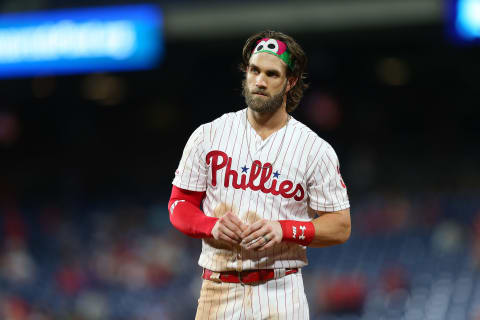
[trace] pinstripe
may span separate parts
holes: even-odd
[[[215,142],[215,139],[217,131],[217,126],[214,127],[213,124],[211,128],[213,129],[214,128],[213,138],[211,135],[212,138],[211,141],[212,147]]]
[[[305,308],[306,310],[308,305],[306,303],[304,289],[303,285],[303,281],[301,281],[300,276],[301,275],[296,275],[297,277],[297,282],[301,287],[302,296],[300,297],[303,302],[302,304],[301,302],[302,310],[302,319],[306,319],[305,312]],[[307,311],[308,313],[308,310]]]
[[[212,305],[217,308],[215,309],[218,310],[219,304],[219,303],[214,303],[215,301],[216,296],[218,295],[220,299],[219,292],[220,294],[219,290],[215,290],[214,286],[211,290],[212,290],[212,299],[211,297]],[[208,319],[212,318],[213,320],[213,312],[209,310]],[[211,307],[210,310],[212,309]],[[216,284],[215,282],[214,284]],[[217,301],[219,302],[219,300]]]
[[[227,282],[228,287],[227,288],[227,293],[225,307],[223,314],[223,319],[225,320],[226,315],[227,313],[227,309],[229,305],[229,297],[230,293],[231,289],[230,291],[230,285],[232,284],[228,283]]]
[[[300,296],[300,289],[299,292],[299,301],[301,306],[302,314],[302,319],[306,318],[305,317],[305,303],[301,303],[301,301],[303,301],[303,296],[304,295]],[[303,293],[304,292],[303,287],[303,281],[301,284],[299,280],[299,275],[296,275],[297,283],[297,285],[301,286],[302,288],[301,292]],[[302,300],[300,300],[301,298]]]
[[[287,176],[290,177],[290,173],[292,166],[293,160],[293,158],[291,162],[290,160],[290,164],[288,170]],[[293,152],[294,156],[296,154],[297,146],[298,148],[298,143],[296,143],[295,146],[295,148]],[[289,260],[287,260],[288,268],[292,268],[291,261]],[[303,135],[303,134],[302,130],[300,133],[300,137],[297,139],[300,140]],[[286,200],[287,204],[289,203],[289,202],[292,198]],[[280,202],[281,204],[283,203],[283,199],[282,198]],[[282,251],[282,256],[283,254],[283,249]],[[277,220],[279,220],[278,218]],[[295,179],[294,180],[295,182]]]
[[[315,144],[315,140],[313,135],[312,133],[308,133],[307,137],[306,135],[306,139],[305,146],[310,140],[311,142],[310,148],[309,150],[306,154],[305,169],[303,172],[303,179],[304,181],[308,181],[308,180],[307,176],[310,165],[309,161],[308,160],[312,153],[313,148]]]
[[[270,294],[269,286],[269,282],[267,282],[266,285],[267,300],[268,310],[269,318],[271,317],[270,306],[270,297],[269,292]]]
[[[210,303],[209,309],[207,317],[208,320],[210,313],[211,315],[211,308],[213,303],[212,302],[213,298],[212,300],[212,295],[214,295],[213,289],[211,288],[207,288],[207,293],[208,293],[206,298]]]
[[[185,174],[185,170],[187,165],[188,160],[191,160],[192,164],[192,169],[194,164],[195,165],[194,159],[191,159],[190,155],[193,150],[194,152],[194,148],[190,148],[188,151],[188,154],[183,163],[184,164],[182,172],[181,179],[183,182],[183,175]],[[197,136],[194,141],[193,144],[196,145],[198,141],[199,140],[203,138],[199,136]],[[193,171],[190,171],[190,176],[192,172]],[[189,175],[189,180],[187,181],[190,181],[190,177]]]
[[[222,138],[224,134],[226,125],[227,125],[227,121],[224,121],[223,128],[222,127],[222,132],[219,138],[217,149],[221,149],[220,148],[222,142]],[[215,269],[218,270],[219,270],[218,265],[218,260],[216,260],[215,263]],[[221,188],[219,188],[219,197],[221,197]],[[215,254],[215,250],[213,253]],[[221,180],[223,180],[222,178]]]
[[[290,135],[290,140],[287,147],[286,146],[285,155],[282,161],[282,165],[279,167],[283,168],[284,163],[287,155],[288,155],[288,151],[290,147],[292,140],[295,134],[296,128],[294,127],[292,132]],[[283,245],[282,243],[279,245],[280,249],[280,254],[282,257],[283,253]],[[279,212],[281,207],[282,201],[283,199],[281,198],[279,202]],[[284,265],[283,261],[281,259],[281,268],[285,268]],[[277,215],[276,220],[280,220],[280,217],[277,211]],[[273,251],[275,257],[275,248],[273,248]],[[281,149],[284,146],[280,146]]]
[[[324,141],[321,141],[319,146],[318,147],[317,151],[313,159],[310,163],[306,170],[306,175],[310,171],[312,167],[315,167],[315,165],[318,165],[318,158],[320,153],[320,149],[321,151],[324,144]]]
[[[202,300],[202,314],[206,313],[205,312],[205,299]],[[202,289],[201,291],[199,300],[201,300],[202,299],[203,289],[203,282],[202,284]]]
[[[314,180],[315,184],[318,184],[322,186],[322,191],[324,202],[324,206],[326,209],[327,205],[326,203],[327,199],[327,198],[325,190],[325,185],[322,183],[318,183],[315,176],[314,175]],[[324,181],[325,177],[323,176],[322,169],[321,170],[320,168],[319,173],[322,179],[320,180],[323,181]],[[322,166],[321,168],[323,168]]]
[[[217,251],[215,250],[210,249],[209,251],[212,253],[210,253],[211,259],[210,257],[210,262],[214,262],[215,266],[214,267],[215,270],[219,270],[218,265],[218,259],[214,259],[214,258],[217,254]],[[222,133],[221,134],[218,141],[217,149],[219,149],[221,145],[221,141],[225,130],[225,127],[227,123],[227,121],[223,121]],[[215,128],[213,141],[212,143],[212,147],[214,143],[215,145],[215,139],[217,131],[217,128]],[[219,196],[221,196],[221,192],[219,192]],[[220,176],[220,182],[222,179],[221,178]],[[210,265],[214,266],[211,264],[210,264]],[[222,189],[217,189],[220,190]]]
[[[254,310],[254,306],[255,302],[254,304],[253,291],[254,287],[250,287],[250,296],[249,294],[250,302],[250,311],[251,311],[250,315],[253,317],[256,313]]]
[[[278,313],[279,315],[279,310],[278,295],[278,281],[279,280],[275,281],[275,288],[276,296],[275,294],[276,300],[277,315]]]
[[[306,161],[303,162],[306,164],[305,169],[303,173],[303,181],[305,181],[307,186],[306,190],[308,190],[308,180],[306,176],[308,169],[307,164],[308,166],[308,158],[312,151],[314,143],[314,141],[312,138],[312,143],[310,147],[310,149],[306,155]],[[302,215],[302,211],[306,210],[308,204],[304,204],[306,205],[301,205],[297,206],[297,208],[293,213],[293,215],[296,219],[303,218],[298,215]],[[312,134],[308,134],[306,138],[305,144],[304,147],[306,146]],[[301,162],[300,160],[299,163],[298,167],[300,168]],[[303,155],[303,149],[301,154]],[[297,170],[296,175],[298,172]]]
[[[284,303],[285,311],[285,319],[288,319],[288,314],[287,299],[286,282],[286,278],[288,277],[283,277],[283,287],[284,293],[283,293],[285,304]]]
[[[245,136],[245,134],[242,134],[242,138],[239,150],[238,159],[243,159],[242,156],[243,148],[243,144]],[[235,194],[236,196],[237,191],[235,191],[233,197],[232,195],[232,199],[231,206],[233,207],[235,199]],[[239,125],[237,132],[237,136],[236,138],[237,140],[237,138],[240,133],[240,127]],[[241,129],[245,131],[244,126],[241,126]],[[243,194],[242,191],[238,190],[241,194]],[[239,161],[239,165],[241,165],[240,160]],[[234,145],[236,145],[236,140],[235,141]],[[242,203],[240,199],[240,204]]]
[[[303,153],[306,145],[308,141],[308,137],[307,135],[307,140],[304,142],[302,150],[300,153],[300,156],[299,156],[297,168],[300,168],[301,166]],[[294,181],[298,180],[297,179],[297,175],[299,172],[299,170],[295,170],[295,176],[293,180]],[[297,219],[296,214],[294,214],[295,219]],[[288,202],[292,200],[290,199],[288,199]],[[304,207],[299,205],[298,207]],[[290,167],[289,170],[290,172]],[[298,147],[298,144],[297,145]]]
[[[250,126],[249,125],[250,131],[249,130],[250,137],[249,141],[251,142],[253,137],[256,141],[257,137],[257,134],[254,129]],[[257,193],[257,201],[255,204],[255,208],[254,212],[258,212],[258,200],[260,199],[260,195],[258,191]],[[256,150],[254,154],[261,153],[257,156],[261,159],[262,151],[262,147],[254,149]],[[253,266],[253,259],[250,259],[250,265],[248,269],[258,269]],[[250,204],[251,202],[249,200],[247,212],[248,212],[250,216]],[[257,261],[259,260],[259,256],[258,252],[254,252]],[[253,170],[253,167],[251,167],[250,170]],[[256,144],[251,144],[254,145]]]
[[[239,128],[237,125],[235,137],[233,144],[232,143],[231,147],[232,159],[234,155],[234,148],[236,144],[238,138],[239,132]],[[232,199],[231,203],[231,207],[233,207],[234,203],[233,199],[234,199],[236,191],[235,189],[229,189],[231,190],[226,190],[225,193],[226,198],[225,199],[225,203],[227,203],[228,199],[228,192],[230,191],[232,192],[232,196],[231,199]],[[237,159],[240,158],[238,155]],[[232,127],[233,129],[233,125],[232,123]],[[232,164],[233,166],[233,161]],[[241,149],[240,150],[241,152]]]
[[[200,151],[201,154],[201,151],[198,149],[196,149],[194,154],[192,158],[192,167],[194,167],[194,165],[193,161],[195,161],[198,153]],[[198,182],[200,175],[199,173],[197,176],[197,177],[195,185],[196,185],[196,188],[198,188]],[[189,177],[188,180],[190,184],[192,172],[194,170],[190,171]],[[198,144],[202,144],[203,142],[203,140],[198,143]]]
[[[333,173],[331,181],[334,185],[335,194],[337,199],[337,202],[340,203],[341,203],[338,199],[339,199],[338,195],[338,191],[339,191],[337,187],[338,186],[338,182],[337,180],[341,179],[338,176],[336,165],[337,166],[331,159],[328,154],[328,153],[325,154],[331,165],[330,168],[333,169]]]
[[[250,210],[251,198],[252,192],[250,188],[249,191],[250,196],[247,198],[248,203],[247,212],[247,218],[246,216],[247,221],[250,221],[250,218],[249,220],[251,214]],[[250,125],[248,121],[246,120],[248,122],[246,122],[248,130],[248,133],[245,134],[249,135],[248,141],[252,142],[252,133],[253,129]],[[247,143],[246,147],[247,149],[247,152],[251,152],[251,150],[248,150],[249,148],[251,149],[255,144],[249,143],[251,144]],[[253,170],[253,161],[250,165],[250,170]],[[249,269],[252,269],[251,263],[251,259],[249,259],[250,264]],[[259,196],[257,191],[257,201]],[[248,162],[249,160],[247,157],[246,161]],[[252,154],[256,154],[256,151],[255,153]]]
[[[227,141],[230,141],[230,137],[232,132],[233,126],[233,124],[230,124],[230,130],[228,136]],[[225,191],[225,202],[224,200],[225,204],[227,202],[227,198],[229,189],[225,188],[224,187]],[[227,154],[232,154],[228,152],[228,147],[229,147],[227,144],[226,148]],[[233,152],[233,148],[234,144],[232,144],[232,150]],[[221,197],[221,191],[220,193],[220,199]],[[227,122],[226,120],[225,122]]]
[[[236,310],[235,308],[237,300],[237,287],[236,285],[232,285],[234,286],[235,296],[234,304],[233,305],[231,314],[232,314],[231,320],[232,320],[235,314],[235,310]]]
[[[336,171],[336,175],[338,175],[338,179],[343,179],[340,173],[340,165],[337,157],[335,157],[335,160],[337,161],[332,161],[330,157],[330,156],[327,155],[332,164],[335,170],[336,169],[339,171]],[[347,192],[342,192],[342,191],[340,188],[340,193],[342,197],[342,200],[344,203],[348,201],[348,197]],[[338,182],[336,186],[338,189],[339,187]],[[342,186],[343,190],[344,189],[346,188]],[[342,209],[344,209],[343,207]]]
[[[220,308],[221,304],[221,294],[220,296],[221,290],[218,290],[217,295],[218,293],[218,303],[217,301],[216,306],[215,319],[218,320],[218,312]],[[222,287],[225,284],[221,284]]]
[[[294,302],[299,300],[295,300],[295,293],[297,293],[297,299],[298,297],[298,283],[296,280],[296,274],[294,274],[291,278],[290,276],[291,282],[292,294],[291,301]],[[297,309],[295,304],[293,302],[292,319],[295,319],[295,310]],[[294,283],[294,281],[295,282],[295,286]],[[298,320],[298,315],[297,318]],[[295,281],[294,280],[295,278]]]
[[[328,174],[328,188],[330,195],[331,199],[333,196],[334,195],[337,200],[337,204],[338,202],[338,198],[336,193],[332,192],[332,178],[331,180],[332,174],[330,172],[329,168],[327,164],[323,158],[322,161],[326,169],[326,174]]]
[[[246,319],[245,306],[245,296],[246,298],[245,290],[245,286],[243,286],[243,294],[242,305],[240,314],[239,319],[241,319],[242,311]]]
[[[243,203],[243,196],[245,193],[245,191],[243,190],[239,190],[240,194],[239,209],[239,211]],[[242,126],[242,127],[244,131],[242,137],[242,144],[240,148],[241,151],[239,152],[243,153],[244,148],[243,147],[243,142],[246,134],[247,134],[244,126]],[[240,256],[243,257],[243,249],[244,248],[240,247]],[[251,193],[250,189],[247,191]],[[233,198],[232,200],[232,207],[233,205]],[[238,214],[240,215],[241,213],[239,212]],[[240,157],[240,155],[239,154],[239,159]],[[246,121],[246,119],[243,120]],[[241,158],[241,159],[245,159],[243,158]]]
[[[270,148],[266,156],[266,158],[265,162],[268,162],[268,160],[270,156],[272,148],[275,144],[276,139],[278,135],[279,134],[275,134],[273,141],[270,144]],[[270,195],[267,195],[264,199],[263,204],[264,204],[262,212],[263,211],[264,212],[263,216],[265,219],[267,215],[266,208],[266,201]],[[277,149],[279,149],[274,152],[275,155],[278,155],[281,151],[282,145],[279,145]],[[264,251],[263,255],[268,257],[268,255],[271,250],[272,249],[268,249],[268,251]],[[269,219],[272,220],[272,215],[273,213],[271,208],[269,214]],[[263,268],[266,268],[266,265],[269,259],[265,259],[265,262]],[[284,130],[288,130],[288,129],[287,125],[286,127],[285,125]],[[276,132],[278,133],[280,130]],[[272,181],[271,184],[273,183]]]

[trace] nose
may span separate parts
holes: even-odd
[[[265,77],[261,72],[256,78],[256,83],[255,83],[257,88],[267,89],[267,84],[265,78]]]

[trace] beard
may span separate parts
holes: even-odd
[[[284,97],[286,90],[287,82],[284,86],[280,93],[272,96],[268,96],[262,97],[256,95],[255,93],[266,94],[264,90],[258,89],[250,91],[246,83],[245,78],[242,82],[242,93],[245,99],[247,106],[252,110],[256,112],[263,113],[272,113],[278,110],[282,105]]]

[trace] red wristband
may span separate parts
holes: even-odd
[[[279,221],[282,228],[283,233],[283,237],[282,241],[288,242],[292,242],[306,246],[311,243],[314,237],[315,233],[315,228],[313,223],[309,221],[282,220]]]

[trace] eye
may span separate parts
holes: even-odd
[[[254,50],[254,52],[257,52],[265,49],[266,43],[265,41],[260,41],[257,45]]]
[[[280,75],[276,72],[273,72],[269,71],[268,73],[267,71],[267,76],[276,78]]]
[[[277,53],[279,49],[279,47],[277,41],[274,39],[269,39],[265,44],[268,49],[269,50],[275,52],[273,53]]]
[[[258,73],[258,69],[255,67],[250,67],[250,72],[256,74]]]

